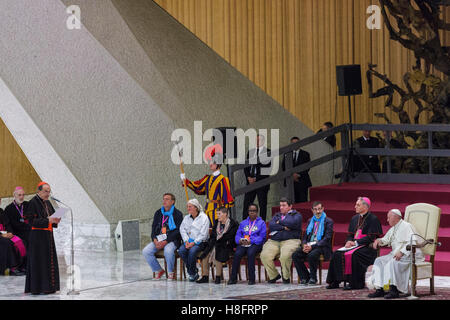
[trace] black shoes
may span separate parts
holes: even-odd
[[[221,282],[221,276],[216,276],[215,280],[215,284],[220,284]]]
[[[309,279],[302,279],[300,282],[301,285],[308,285]]]
[[[249,280],[248,283],[248,285],[255,285],[255,280]]]
[[[230,279],[227,284],[229,285],[233,285],[237,283],[237,280],[235,279]]]
[[[10,276],[25,276],[26,274],[26,273],[17,269],[13,269],[15,270],[10,270]]]
[[[316,285],[317,283],[317,281],[318,280],[314,279],[311,278],[308,283],[310,285]]]
[[[348,284],[346,284],[343,289],[344,290],[353,290],[352,286]]]
[[[383,289],[376,289],[376,291],[372,293],[371,293],[367,296],[370,298],[376,298],[385,296],[385,293]]]
[[[270,284],[276,283],[277,280],[281,279],[281,275],[278,274],[276,278],[269,280],[268,279],[268,283],[272,283]]]
[[[209,281],[209,277],[207,276],[201,276],[203,277],[195,282],[198,283],[208,283]]]
[[[339,283],[337,282],[333,282],[331,283],[325,287],[327,288],[325,289],[338,289],[339,287]]]
[[[290,284],[291,283],[289,277],[288,279],[284,279],[284,277],[282,280],[284,284]]]
[[[395,299],[400,297],[399,292],[396,287],[397,286],[390,285],[390,288],[389,293],[384,296],[385,299]]]

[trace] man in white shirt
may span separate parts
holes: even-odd
[[[196,264],[197,260],[197,255],[204,250],[207,244],[207,240],[209,239],[209,220],[197,199],[192,199],[188,201],[187,208],[189,214],[184,217],[180,227],[180,232],[183,242],[178,250],[178,252],[185,264],[189,275],[189,281],[194,282],[199,278],[198,271]]]
[[[376,288],[376,291],[368,295],[369,298],[383,297],[386,299],[391,299],[398,298],[400,293],[408,293],[408,284],[410,276],[411,251],[407,251],[406,247],[410,242],[413,236],[412,243],[415,244],[416,242],[413,235],[416,233],[413,226],[409,223],[403,220],[400,210],[394,208],[388,212],[387,221],[391,227],[383,238],[376,239],[372,245],[375,250],[381,246],[388,246],[392,247],[392,251],[388,254],[377,258],[374,263],[371,276],[368,280],[368,286]],[[420,249],[416,250],[416,261],[423,261],[424,257]],[[389,286],[389,293],[385,295],[383,288],[385,286]]]

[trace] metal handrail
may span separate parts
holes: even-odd
[[[285,170],[272,175],[265,179],[243,187],[235,189],[234,173],[244,169],[256,163],[255,157],[249,159],[243,164],[237,164],[228,166],[228,174],[230,179],[231,189],[234,197],[236,197],[276,182],[286,180],[289,190],[289,194],[293,196],[293,184],[292,173],[305,171],[340,157],[344,161],[349,152],[349,138],[350,124],[343,124],[338,126],[303,139],[295,143],[283,147],[278,150],[278,154],[282,160],[286,155],[286,166]],[[431,158],[434,157],[450,157],[450,149],[433,149],[432,142],[432,132],[450,132],[450,125],[446,124],[431,124],[427,125],[413,124],[352,124],[352,129],[356,131],[365,130],[400,131],[407,132],[428,132],[428,149],[390,149],[389,144],[384,148],[357,148],[359,155],[365,155],[388,156],[387,166],[388,168],[388,173],[378,173],[377,176],[396,175],[402,180],[409,175],[415,179],[420,175],[414,174],[392,174],[390,166],[389,156],[429,157],[429,161],[430,175],[433,176]],[[292,152],[300,148],[339,133],[341,134],[341,149],[304,164],[292,168]],[[441,181],[450,183],[450,175],[433,175],[439,177]],[[395,180],[391,176],[389,181]]]

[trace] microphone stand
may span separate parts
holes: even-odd
[[[412,280],[413,274],[413,263],[415,263],[415,249],[417,248],[421,248],[428,244],[437,245],[435,246],[440,246],[439,242],[435,243],[433,239],[428,240],[418,234],[412,234],[410,237],[410,242],[409,246],[406,247],[406,250],[411,251],[410,268],[410,279],[411,295],[407,297],[407,299],[414,300],[419,299],[419,297],[415,296],[412,289],[413,283],[412,284],[413,278]],[[417,236],[426,241],[419,245],[414,245],[412,244],[412,240],[413,236]]]
[[[77,295],[81,294],[79,292],[75,290],[74,279],[75,274],[74,263],[74,238],[73,215],[72,208],[66,204],[59,200],[53,197],[51,197],[51,199],[63,205],[69,209],[71,217],[71,282],[72,286],[70,291],[68,291],[67,295]]]

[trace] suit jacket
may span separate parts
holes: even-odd
[[[267,163],[261,163],[261,154],[267,155],[270,159],[271,154],[271,150],[265,147],[263,147],[260,153],[257,155],[257,149],[252,149],[248,151],[247,156],[247,160],[252,159],[257,156],[257,162],[257,163],[245,168],[244,171],[246,178],[250,177],[254,177],[258,181],[268,178],[270,175],[266,174],[262,174],[265,170],[270,171],[270,169],[265,169],[262,173],[262,168],[271,168],[271,160]],[[262,160],[265,162],[268,160],[264,158]],[[271,186],[267,186],[268,190]],[[247,179],[247,185],[249,183]]]
[[[367,140],[362,136],[356,140],[356,147],[359,148],[380,148],[379,140],[375,137],[371,137]],[[376,173],[380,172],[379,160],[378,156],[362,156],[363,161],[364,160],[371,171]],[[355,171],[361,171],[365,169],[363,164],[361,162],[358,157],[355,157]]]
[[[321,240],[316,243],[316,244],[312,246],[312,250],[313,249],[317,247],[321,247],[323,250],[323,252],[325,260],[329,260],[331,256],[332,252],[331,242],[332,242],[333,231],[333,227],[334,223],[332,219],[326,217],[324,224],[324,232]],[[308,234],[307,235],[306,230],[303,237],[303,242],[304,244],[310,242],[313,232],[312,232]],[[310,218],[307,223],[306,226],[308,226],[312,218]]]
[[[334,135],[330,136],[329,136],[325,138],[324,137],[324,141],[328,143],[330,146],[334,148],[336,145],[336,136]],[[324,131],[321,129],[316,133],[320,133]]]
[[[293,159],[293,167],[309,162],[310,162],[310,155],[309,153],[305,151],[300,149],[297,158],[294,158],[294,155],[292,155]],[[312,186],[311,180],[309,174],[309,169],[301,172],[297,172],[300,176],[299,182],[294,181],[294,183],[298,183],[303,188],[308,188]],[[282,167],[283,171],[284,171],[286,167],[285,163],[286,159],[286,155],[282,162]],[[284,182],[284,186],[286,186],[286,179]]]

